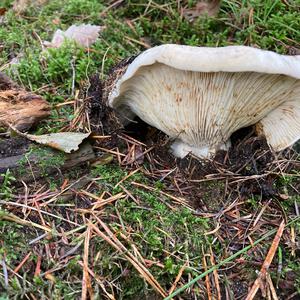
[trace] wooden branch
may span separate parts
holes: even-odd
[[[6,140],[0,142],[0,175],[0,184],[3,180],[3,176],[7,171],[9,169],[13,176],[19,181],[31,182],[42,177],[46,177],[53,174],[67,170],[70,170],[75,167],[93,160],[96,158],[91,145],[87,142],[82,144],[76,152],[70,154],[66,154],[57,150],[32,143],[23,138],[15,138]]]

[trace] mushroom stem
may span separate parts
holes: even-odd
[[[212,148],[208,145],[199,147],[190,145],[178,139],[177,139],[172,143],[171,148],[172,153],[177,157],[182,158],[183,158],[190,153],[198,157],[204,158],[208,158],[214,155],[217,149],[218,150],[223,150],[227,151],[230,148],[231,144],[230,139],[225,143],[224,144],[220,144],[219,147],[214,147]]]

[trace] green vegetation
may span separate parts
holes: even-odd
[[[13,183],[16,179],[11,173],[9,169],[7,169],[6,173],[2,174],[0,174],[1,185],[0,190],[0,194],[1,198],[8,199],[10,199],[12,195],[13,189],[12,185]]]
[[[49,176],[48,175],[49,170],[55,168],[59,169],[64,163],[66,159],[66,155],[60,151],[38,145],[31,145],[22,159],[18,163],[19,167],[18,172],[21,176],[27,174],[30,167],[30,162],[35,162],[35,165],[39,168],[40,174],[43,177]]]
[[[60,193],[61,183],[54,177],[44,186],[30,186],[26,189],[13,189],[15,179],[9,171],[1,175],[4,180],[0,188],[0,199],[10,200],[13,193],[29,196],[15,200],[17,204],[8,206],[10,212],[33,223],[29,226],[1,219],[1,212],[8,208],[0,209],[0,259],[8,266],[9,280],[6,287],[4,275],[0,272],[0,299],[27,299],[33,296],[43,299],[77,299],[81,297],[84,259],[85,253],[84,246],[88,226],[94,225],[107,235],[97,220],[102,220],[128,251],[118,251],[94,231],[89,241],[88,265],[90,269],[89,275],[95,299],[103,299],[105,294],[113,294],[116,299],[156,299],[153,289],[125,257],[129,252],[144,264],[165,291],[169,291],[180,271],[182,275],[175,288],[182,286],[204,271],[203,258],[206,253],[208,268],[210,268],[209,253],[213,252],[216,263],[234,253],[248,243],[248,229],[241,231],[248,220],[250,226],[264,206],[262,196],[256,194],[245,200],[239,190],[239,207],[229,215],[218,214],[226,205],[228,199],[222,199],[228,184],[220,181],[203,183],[201,193],[197,197],[207,205],[208,212],[217,213],[211,218],[200,216],[188,208],[175,202],[162,191],[178,182],[155,180],[146,176],[141,170],[131,175],[131,170],[115,163],[95,166],[85,171],[91,179],[87,188],[95,197],[89,197],[84,186],[77,189],[71,195],[45,196],[49,190]],[[216,17],[200,16],[192,20],[186,18],[178,3],[185,2],[190,9],[194,7],[197,1],[146,1],[134,0],[124,1],[115,7],[108,6],[115,1],[85,0],[53,0],[41,5],[29,4],[20,15],[12,10],[13,0],[3,0],[0,7],[9,9],[0,18],[0,71],[4,71],[25,88],[40,94],[53,105],[52,116],[35,129],[36,134],[56,132],[68,125],[76,116],[72,105],[63,103],[74,100],[76,92],[89,83],[89,77],[97,71],[104,80],[111,67],[124,58],[137,54],[149,46],[170,43],[204,46],[250,45],[290,55],[299,48],[300,34],[300,1],[224,0]],[[45,49],[42,42],[51,40],[56,29],[66,30],[70,25],[87,23],[103,26],[99,39],[88,49],[67,41],[61,48]],[[281,277],[300,292],[299,271],[299,260],[296,247],[300,230],[299,223],[293,225],[296,233],[296,240],[282,246],[283,269]],[[278,207],[293,218],[295,203],[299,203],[299,199],[291,185],[297,184],[298,173],[294,171],[295,176],[281,176],[274,185],[278,192],[291,196],[285,201],[278,200]],[[31,147],[27,157],[40,157],[38,163],[42,170],[43,176],[47,176],[47,167],[60,168],[65,160],[65,155],[58,153],[52,156],[46,148]],[[244,254],[243,274],[245,283],[255,278],[254,270],[263,262],[270,243],[266,242],[257,252]],[[206,298],[204,281],[200,281],[182,295],[187,298]],[[263,223],[249,239],[257,240],[263,230],[269,229],[270,225]],[[78,180],[80,171],[70,169],[65,178]],[[119,198],[102,207],[97,207],[102,200],[114,196]],[[280,218],[279,212],[266,209],[265,217]],[[30,256],[16,274],[12,272],[30,251]],[[230,274],[232,265],[221,273],[220,281]],[[20,175],[29,166],[23,159],[20,163]],[[36,223],[46,227],[49,231],[36,227]],[[276,273],[272,268],[272,279],[276,278]],[[17,63],[9,65],[13,58]],[[228,284],[235,281],[229,278]]]

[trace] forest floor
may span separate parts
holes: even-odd
[[[51,115],[31,129],[30,133],[39,134],[72,131],[88,132],[98,119],[105,126],[88,138],[96,157],[93,161],[78,166],[65,168],[66,156],[58,151],[48,155],[47,147],[21,145],[28,150],[28,157],[40,157],[40,178],[34,177],[28,159],[20,163],[18,176],[9,170],[1,174],[0,201],[0,299],[245,299],[255,283],[260,288],[254,299],[299,299],[300,291],[300,178],[300,158],[296,147],[275,154],[270,150],[264,138],[256,136],[252,128],[241,130],[232,136],[232,147],[228,152],[220,151],[213,160],[201,160],[191,156],[184,159],[175,159],[168,151],[169,140],[164,134],[139,120],[125,128],[116,128],[116,124],[103,120],[108,116],[96,106],[102,95],[101,85],[114,65],[153,46],[168,43],[203,46],[247,45],[291,55],[300,54],[300,1],[223,0],[219,8],[217,1],[208,7],[208,15],[203,13],[203,1],[167,1],[35,0],[1,0],[0,5],[0,71],[6,74],[23,88],[41,96],[51,104]],[[61,47],[46,49],[44,41],[50,41],[57,29],[65,30],[73,24],[90,24],[102,26],[99,37],[90,47],[83,47],[67,40]],[[0,154],[16,151],[16,136],[0,128]]]

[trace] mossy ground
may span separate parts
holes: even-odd
[[[250,190],[248,199],[241,197],[244,205],[227,215],[221,211],[235,199],[227,193],[227,181],[206,181],[191,198],[204,202],[205,212],[199,203],[198,213],[168,196],[174,183],[162,176],[149,176],[149,162],[144,164],[141,170],[131,175],[132,168],[120,166],[115,158],[112,163],[73,170],[61,176],[47,178],[43,186],[30,185],[23,188],[14,187],[14,179],[7,174],[7,179],[0,189],[1,200],[0,221],[0,259],[3,263],[0,275],[0,299],[80,299],[83,289],[83,276],[91,281],[88,292],[93,291],[94,299],[150,299],[161,298],[126,258],[126,251],[120,251],[94,232],[87,239],[89,227],[96,224],[104,233],[108,234],[98,223],[99,218],[106,224],[127,250],[146,266],[165,291],[169,291],[177,276],[183,272],[175,286],[179,287],[204,271],[204,256],[209,267],[212,263],[208,260],[212,252],[217,263],[249,243],[243,230],[273,198]],[[203,46],[248,45],[292,55],[298,51],[300,39],[300,1],[223,0],[217,17],[200,16],[191,21],[184,17],[181,8],[194,6],[197,1],[118,1],[111,1],[89,0],[51,0],[39,5],[28,5],[22,13],[12,11],[12,0],[5,0],[0,3],[0,8],[6,8],[5,16],[0,16],[0,71],[4,71],[22,86],[45,97],[53,107],[51,117],[35,128],[34,133],[57,132],[69,125],[76,116],[72,105],[63,104],[75,99],[77,91],[89,84],[89,77],[99,71],[101,79],[105,79],[110,68],[122,59],[137,54],[147,47],[167,43],[174,43]],[[299,233],[299,222],[286,229],[285,242],[280,245],[282,252],[275,257],[271,272],[275,285],[278,276],[280,280],[278,295],[282,297],[300,290]],[[271,241],[265,244],[219,272],[222,296],[229,293],[229,299],[237,299],[247,293],[248,283],[256,278],[255,270],[260,268]],[[280,195],[288,195],[288,199],[275,202],[280,209],[267,208],[261,226],[252,238],[256,238],[274,225],[266,221],[281,218],[280,210],[289,221],[295,214],[295,206],[300,205],[297,191],[299,184],[299,170],[289,170],[289,176],[279,176],[271,183]],[[67,41],[61,48],[43,51],[42,41],[50,41],[57,28],[66,30],[71,24],[89,23],[103,26],[99,39],[87,50]],[[79,178],[83,174],[90,176],[89,183],[80,188],[67,197],[56,195],[69,183]],[[207,299],[206,282],[200,281],[183,294],[184,299]],[[96,206],[98,201],[116,196],[116,200],[102,207]],[[33,225],[20,224],[16,216],[28,219]],[[175,192],[173,197],[182,199],[187,193],[185,189],[182,196]],[[4,203],[3,201],[21,203],[22,207]],[[276,268],[282,261],[282,271],[278,274]],[[38,228],[36,223],[46,227],[51,231]],[[15,222],[6,218],[13,213]],[[13,271],[27,257],[19,270]],[[18,59],[17,64],[9,65],[13,59]],[[83,275],[86,266],[90,275]],[[55,199],[49,203],[45,204],[54,195]],[[41,213],[40,209],[54,215]],[[215,217],[207,217],[211,211]],[[214,231],[221,223],[222,228]]]

